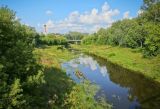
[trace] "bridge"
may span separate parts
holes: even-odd
[[[68,43],[73,43],[80,44],[82,40],[68,40],[67,39]]]

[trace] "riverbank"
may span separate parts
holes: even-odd
[[[34,52],[34,53],[36,57],[39,61],[38,63],[42,65],[44,70],[44,78],[46,82],[47,83],[43,86],[42,90],[44,90],[43,93],[43,95],[41,95],[44,100],[45,97],[44,103],[41,104],[47,104],[48,106],[49,107],[44,107],[42,108],[53,109],[51,108],[59,109],[63,109],[65,104],[66,94],[71,92],[72,89],[75,84],[66,74],[61,68],[61,62],[67,61],[68,60],[74,58],[75,55],[66,50],[63,50],[63,53],[62,50],[57,50],[57,46],[42,46],[44,47],[36,48]]]
[[[84,52],[95,55],[104,59],[108,60],[113,63],[121,66],[127,69],[129,69],[138,73],[140,73],[147,77],[148,78],[153,80],[157,82],[160,82],[160,55],[156,57],[152,58],[143,58],[142,54],[138,52],[138,50],[126,48],[117,47],[105,46],[86,45],[85,45],[72,45],[73,48],[81,51]]]
[[[58,46],[43,46],[45,47],[37,48],[35,49],[34,53],[37,58],[39,58],[39,62],[44,68],[44,72],[46,84],[43,89],[45,90],[44,93],[45,93],[43,98],[45,97],[50,103],[50,108],[59,109],[75,109],[75,107],[81,109],[86,109],[90,108],[95,109],[111,109],[112,106],[104,101],[105,100],[102,100],[98,102],[94,99],[94,97],[98,89],[95,85],[89,83],[89,81],[84,82],[86,83],[80,84],[75,84],[75,82],[68,76],[67,75],[65,71],[61,69],[61,63],[76,57],[79,56],[71,52],[64,48],[59,49],[61,48]]]

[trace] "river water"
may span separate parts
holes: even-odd
[[[67,62],[63,63],[62,64],[62,68],[66,70],[68,76],[70,76],[75,82],[79,83],[83,78],[87,79],[96,84],[100,87],[100,90],[98,91],[96,96],[104,97],[108,100],[106,101],[110,103],[113,105],[113,109],[160,109],[160,85],[157,83],[151,81],[151,80],[147,79],[141,75],[131,71],[125,69],[106,61],[106,60],[93,56],[81,54],[80,56]],[[80,77],[74,72],[80,72],[80,76],[81,75],[83,74],[84,75]]]

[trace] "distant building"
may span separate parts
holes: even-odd
[[[47,32],[47,26],[48,25],[44,24],[44,33],[46,36]]]

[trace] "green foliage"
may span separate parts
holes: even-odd
[[[143,0],[143,4],[142,9],[145,9],[143,10],[147,9],[153,5],[158,3],[159,2],[160,2],[159,0]]]
[[[20,79],[15,79],[14,83],[11,85],[11,89],[9,95],[10,101],[11,99],[10,103],[11,101],[11,105],[7,107],[9,107],[9,108],[13,107],[19,109],[21,109],[22,105],[24,105],[25,101],[26,102],[23,97],[23,93],[22,95],[23,91],[23,90],[20,83]]]
[[[160,52],[159,53],[160,45],[159,47],[160,42],[159,37],[160,39],[160,22],[160,1],[156,0],[144,0],[144,5],[142,9],[143,12],[137,17],[139,18],[129,19],[124,19],[116,22],[112,24],[112,26],[106,29],[101,29],[96,33],[90,36],[83,38],[83,39],[82,43],[87,45],[88,44],[109,45],[133,48],[140,48],[145,57],[150,56],[157,56]]]
[[[43,74],[42,72],[40,76],[38,72],[42,71],[41,70],[41,67],[37,62],[32,52],[33,52],[35,44],[35,38],[37,34],[34,28],[29,27],[25,25],[22,25],[19,21],[15,19],[15,13],[11,10],[6,7],[1,7],[0,10],[0,62],[0,66],[1,64],[0,73],[1,80],[0,85],[0,98],[3,102],[0,102],[0,107],[5,108],[24,108],[31,107],[35,103],[33,102],[29,102],[34,100],[31,99],[34,99],[35,95],[31,94],[32,88],[27,80],[29,76],[30,77],[36,75],[40,78],[43,79]],[[21,98],[25,98],[24,100],[26,101],[25,105],[21,105],[23,101]],[[42,84],[36,84],[36,87],[40,86]],[[39,80],[35,81],[38,82]]]
[[[68,109],[111,109],[112,106],[106,103],[106,101],[105,103],[103,99],[100,99],[99,102],[96,101],[94,97],[95,96],[98,89],[98,87],[96,85],[92,84],[88,81],[84,81],[84,83],[81,83],[73,87],[72,91],[71,92],[67,97],[65,106],[70,108]]]
[[[47,46],[56,45],[67,45],[67,39],[64,37],[59,35],[47,34],[49,35],[44,36],[46,35],[43,35],[40,37],[39,46],[40,44],[45,45],[49,45]]]
[[[154,25],[156,24],[149,22],[151,23],[147,23],[145,24],[146,36],[145,44],[144,51],[143,51],[145,56],[155,56],[159,54],[160,52],[160,26],[158,25]]]
[[[98,39],[96,42],[98,44],[103,45],[107,43],[109,38],[108,39],[109,34],[108,36],[109,31],[108,33],[105,29],[101,28],[98,32],[99,33],[97,33],[99,38]]]
[[[92,34],[92,35],[87,36],[83,38],[82,43],[83,44],[87,44],[85,45],[91,44],[95,44],[97,39],[96,34]]]
[[[83,39],[83,44],[91,44],[96,43],[94,44],[104,45],[106,44],[116,46],[120,46],[133,48],[142,47],[144,43],[144,38],[141,32],[142,28],[135,19],[129,20],[131,19],[123,19],[125,20],[114,22],[116,23],[113,23],[111,27],[107,29],[101,29],[95,34],[91,37],[87,37]]]
[[[81,40],[84,36],[88,35],[86,33],[74,32],[70,32],[67,34],[65,34],[65,37],[69,40]]]
[[[140,18],[147,21],[150,21],[158,23],[160,22],[160,1],[158,0],[144,0],[144,6],[142,8],[143,13],[140,15]]]
[[[39,71],[38,74],[34,75],[28,77],[27,83],[30,84],[37,84],[35,85],[39,84],[37,85],[44,84],[45,83],[44,78],[43,72],[41,71]]]

